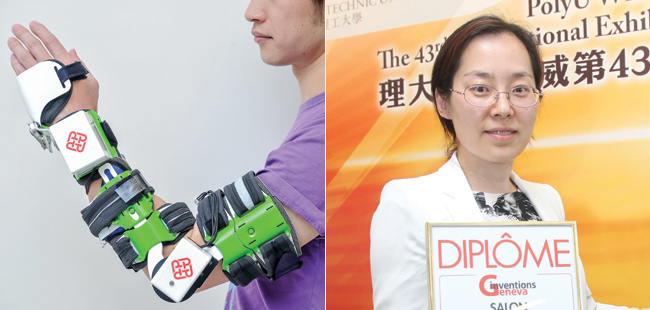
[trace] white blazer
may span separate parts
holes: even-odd
[[[381,194],[380,203],[373,217],[370,231],[371,239],[370,254],[374,309],[428,309],[428,283],[425,226],[425,222],[482,222],[483,218],[474,198],[470,187],[455,155],[435,173],[415,178],[394,180],[386,184]],[[564,211],[560,196],[552,186],[525,181],[512,172],[512,179],[517,186],[530,200],[543,221],[565,221]],[[596,303],[593,299],[585,281],[583,266],[579,260],[579,268],[582,291],[582,308],[588,310],[629,309],[624,307],[617,307]]]

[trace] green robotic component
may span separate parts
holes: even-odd
[[[222,261],[222,271],[234,285],[245,286],[255,279],[262,276],[272,281],[289,272],[302,266],[298,258],[301,253],[296,233],[282,205],[268,190],[252,171],[220,190],[203,192],[196,200],[198,207],[197,223],[205,242],[201,247],[186,239],[181,240],[169,257],[161,257],[158,244],[150,253],[157,253],[149,256],[149,265],[153,266],[152,283],[157,294],[163,299],[176,302],[186,300],[205,280],[220,261]],[[197,268],[202,273],[193,282],[186,279],[197,273]]]
[[[296,233],[289,219],[282,203],[274,197],[262,182],[251,171],[231,184],[216,192],[207,192],[198,197],[199,203],[197,221],[201,233],[208,245],[215,245],[223,254],[223,272],[233,284],[245,286],[258,276],[266,276],[270,281],[302,266],[297,259],[301,252]],[[228,217],[231,221],[225,222]]]

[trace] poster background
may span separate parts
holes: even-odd
[[[161,197],[171,202],[182,201],[195,211],[194,198],[205,190],[223,187],[250,170],[262,169],[267,153],[280,145],[296,116],[300,102],[298,87],[289,67],[270,67],[260,60],[258,47],[251,34],[252,25],[243,18],[248,1],[163,1],[0,0],[0,37],[4,43],[11,36],[11,26],[16,23],[27,24],[33,20],[41,21],[57,35],[66,48],[75,48],[100,82],[100,115],[110,123],[120,143],[119,148],[133,166],[139,169]],[[115,309],[119,307],[138,309],[222,309],[228,284],[198,294],[177,306],[157,298],[144,274],[125,270],[111,247],[102,248],[81,219],[80,211],[88,202],[81,189],[71,177],[60,154],[43,151],[29,134],[26,125],[29,119],[22,102],[9,61],[10,50],[3,44],[0,48],[0,92],[2,99],[0,130],[0,158],[3,164],[0,185],[3,224],[0,239],[0,262],[2,278],[0,285],[0,309]],[[245,127],[242,121],[257,120]]]
[[[643,52],[632,53],[638,47],[648,46],[650,30],[597,37],[597,16],[609,15],[608,26],[601,26],[602,34],[614,29],[612,22],[624,20],[627,11],[633,19],[644,19],[645,30],[650,28],[650,4],[646,1],[574,0],[565,17],[561,8],[550,8],[546,16],[537,8],[530,17],[529,1],[506,0],[489,2],[459,1],[454,5],[437,1],[400,0],[382,2],[337,15],[350,15],[348,24],[338,27],[328,25],[327,58],[327,241],[327,305],[332,308],[372,308],[372,294],[369,261],[369,225],[383,185],[391,179],[413,177],[434,172],[444,161],[445,140],[433,107],[424,94],[410,105],[417,96],[419,75],[429,82],[432,62],[422,63],[414,60],[420,48],[445,42],[443,37],[477,14],[492,13],[520,22],[536,33],[556,32],[581,26],[583,18],[587,20],[587,39],[542,45],[543,60],[548,61],[563,53],[566,57],[568,85],[546,86],[534,135],[535,141],[515,162],[514,170],[524,179],[552,185],[562,196],[567,220],[577,221],[580,250],[589,286],[597,302],[640,307],[650,307],[650,265],[647,258],[650,253],[650,210],[647,198],[647,186],[650,182],[650,133],[649,74],[634,75],[631,70],[642,73],[648,65],[641,60]],[[575,58],[578,52],[602,51],[603,79],[574,83],[580,79]],[[388,108],[389,101],[381,105],[381,83],[404,78],[403,106]],[[412,63],[385,70],[381,51],[391,50],[400,56],[408,54]],[[616,60],[624,48],[628,78],[618,78]],[[431,21],[423,22],[409,17],[413,11],[431,11]],[[383,22],[395,25],[391,30],[378,25]],[[444,15],[439,11],[430,9],[439,4]],[[557,1],[540,1],[540,5]],[[344,2],[331,0],[330,5]],[[356,12],[358,24],[352,18]]]

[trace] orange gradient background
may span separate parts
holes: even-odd
[[[327,259],[327,308],[332,309],[372,309],[372,295],[369,259],[369,228],[383,185],[392,179],[414,177],[434,172],[446,161],[444,156],[445,140],[432,104],[422,96],[412,106],[408,106],[418,88],[407,85],[417,82],[421,73],[429,82],[432,62],[421,64],[413,59],[420,47],[442,42],[455,28],[478,14],[495,13],[509,20],[520,21],[535,33],[538,26],[542,33],[581,26],[581,19],[588,18],[589,39],[542,46],[543,60],[552,60],[556,54],[564,54],[569,60],[568,76],[570,83],[567,87],[546,88],[534,134],[535,142],[516,159],[514,169],[523,179],[552,185],[562,197],[568,221],[577,221],[580,255],[585,267],[587,282],[597,302],[634,307],[650,307],[650,100],[650,74],[638,76],[629,71],[627,78],[617,79],[618,72],[608,72],[621,50],[625,48],[628,69],[642,70],[644,63],[634,61],[642,56],[640,52],[632,56],[633,49],[642,45],[649,46],[650,30],[599,38],[595,37],[595,16],[609,14],[612,20],[621,20],[628,10],[634,18],[645,17],[650,27],[650,3],[643,1],[607,3],[592,0],[588,8],[571,11],[564,20],[555,15],[527,17],[526,1],[505,0],[490,8],[473,14],[362,35],[327,41]],[[577,80],[573,59],[578,51],[588,52],[593,49],[604,50],[605,78],[590,85],[573,83]],[[379,83],[403,77],[406,91],[404,98],[405,107],[389,108],[379,106]],[[412,64],[382,71],[378,51],[392,49],[399,54],[409,54]]]

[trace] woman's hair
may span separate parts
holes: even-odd
[[[454,126],[451,120],[443,118],[438,112],[435,94],[436,89],[441,97],[446,98],[450,96],[454,76],[460,66],[460,59],[467,45],[475,38],[484,35],[493,35],[505,33],[510,33],[517,37],[523,44],[528,52],[532,66],[536,89],[541,89],[541,85],[543,76],[543,67],[540,53],[538,45],[533,34],[521,26],[506,21],[499,17],[491,15],[485,15],[474,18],[457,29],[447,38],[435,60],[432,73],[431,86],[434,104],[448,141],[447,152],[449,157],[457,148],[457,138]]]

